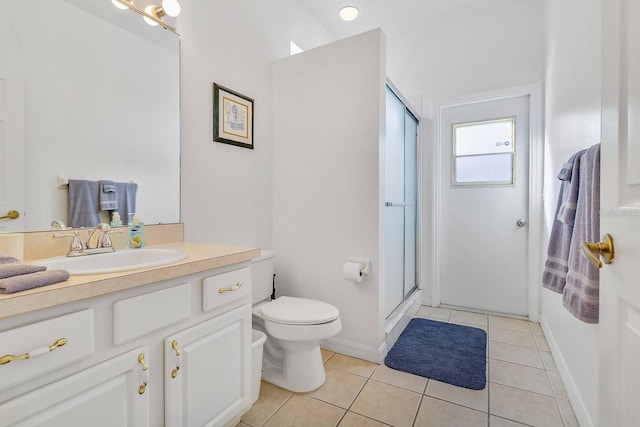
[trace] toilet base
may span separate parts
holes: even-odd
[[[310,392],[320,387],[324,382],[326,378],[319,345],[309,348],[299,348],[294,342],[284,343],[284,347],[290,347],[284,353],[284,358],[282,362],[282,368],[275,366],[270,366],[266,367],[261,378],[265,381],[294,392]],[[289,346],[286,344],[294,344]]]

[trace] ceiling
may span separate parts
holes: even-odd
[[[465,89],[465,82],[474,76],[465,75],[460,69],[478,68],[486,74],[493,74],[491,66],[500,71],[525,61],[530,69],[534,60],[539,62],[538,75],[543,69],[543,0],[300,0],[323,26],[339,39],[380,27],[387,37],[387,75],[406,96],[424,96],[432,98],[457,89],[461,91],[472,90],[470,86]],[[522,44],[529,52],[521,52],[508,55],[494,53],[496,47],[514,38],[522,38]],[[346,22],[340,20],[337,14],[338,9],[346,4],[359,7],[360,13],[356,21]],[[517,84],[518,77],[503,79],[505,85]],[[523,80],[537,77],[522,76],[522,71],[515,67],[512,72],[519,73]],[[459,80],[456,89],[445,87],[454,80]],[[536,56],[527,59],[526,54]],[[495,85],[487,80],[487,86]]]

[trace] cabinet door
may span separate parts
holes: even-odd
[[[129,352],[1,404],[0,405],[0,426],[45,426],[49,427],[88,426],[97,427],[130,426],[149,426],[149,409],[148,370],[143,370],[143,364],[137,361],[141,353],[148,359],[148,349],[144,347]]]
[[[250,403],[250,395],[251,307],[247,304],[169,337],[165,341],[165,422],[167,427],[216,426],[223,425],[247,409]]]

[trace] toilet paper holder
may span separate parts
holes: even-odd
[[[345,264],[346,267],[346,265],[351,263],[355,263],[360,265],[359,271],[360,279],[359,281],[366,279],[368,277],[370,270],[370,260],[366,258],[362,258],[350,257],[347,260],[347,264]]]

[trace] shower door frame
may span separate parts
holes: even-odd
[[[384,313],[382,317],[387,321],[394,318],[403,307],[413,296],[420,287],[421,270],[422,266],[420,249],[422,240],[421,235],[421,218],[422,184],[421,173],[422,169],[421,164],[422,155],[421,132],[421,128],[422,120],[420,115],[414,110],[406,99],[388,78],[385,87],[385,94],[388,89],[403,105],[405,109],[405,124],[407,112],[416,122],[416,142],[415,165],[415,241],[414,257],[415,283],[413,287],[407,290],[405,281],[403,280],[403,300],[387,314],[386,311],[386,305],[381,306]],[[406,271],[404,271],[404,266],[406,266],[406,253],[403,253],[403,278],[406,278]],[[383,204],[386,204],[386,196],[383,192],[382,196]],[[384,220],[381,231],[384,236]],[[387,285],[386,276],[384,282],[385,290]],[[382,206],[383,210],[390,206]],[[384,260],[386,264],[386,254]],[[386,268],[381,271],[386,271]]]

